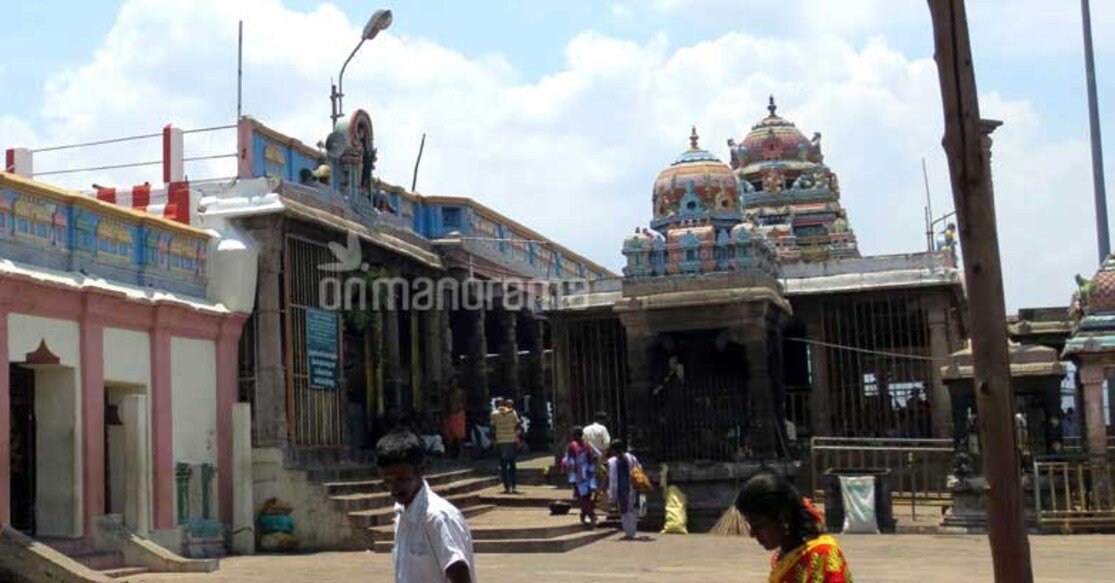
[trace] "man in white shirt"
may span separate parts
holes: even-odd
[[[385,486],[396,503],[395,533],[393,556],[396,583],[476,583],[475,566],[471,534],[463,516],[458,509],[432,490],[423,478],[425,463],[424,451],[419,437],[407,429],[385,435],[376,445],[377,465]]]
[[[594,447],[598,456],[606,456],[608,448],[611,442],[611,437],[607,429],[604,424],[608,421],[608,416],[606,412],[602,411],[598,411],[595,416],[595,422],[583,429],[583,440]]]

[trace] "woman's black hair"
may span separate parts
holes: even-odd
[[[737,497],[735,503],[736,508],[742,515],[759,517],[784,524],[788,527],[787,538],[783,545],[784,550],[792,549],[823,534],[823,526],[806,505],[801,494],[786,478],[772,471],[765,470],[747,480]]]
[[[626,443],[620,439],[615,439],[610,443],[610,448],[613,453],[618,454],[626,453],[627,449]]]
[[[583,435],[583,426],[574,426],[571,431],[571,440],[578,440],[582,439]]]

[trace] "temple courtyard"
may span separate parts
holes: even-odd
[[[564,554],[478,554],[478,580],[485,583],[631,581],[642,583],[659,582],[766,581],[768,555],[751,540],[700,535],[652,535],[648,541],[624,542],[612,537]],[[840,536],[858,583],[871,582],[980,582],[993,580],[988,543],[984,536],[881,535],[883,536]],[[232,557],[222,561],[220,571],[206,575],[146,575],[128,580],[138,582],[282,581],[286,582],[393,581],[389,554],[357,552],[285,556]],[[1115,570],[1115,553],[1110,552],[1115,538],[1099,535],[1078,535],[1070,537],[1054,536],[1030,537],[1036,582],[1050,583],[1104,580]]]

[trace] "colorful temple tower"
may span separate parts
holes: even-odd
[[[772,96],[768,104],[769,115],[756,123],[740,144],[730,139],[731,167],[738,181],[744,217],[773,242],[780,262],[819,261],[860,256],[854,232],[850,228],[846,214],[839,201],[840,189],[836,174],[824,164],[819,132],[809,140],[790,122],[777,115],[777,107]]]

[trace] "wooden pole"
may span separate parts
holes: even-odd
[[[1033,579],[1025,521],[1020,459],[1016,444],[1004,296],[990,167],[990,134],[1000,122],[981,121],[964,4],[963,0],[928,0],[932,20],[944,111],[945,129],[943,144],[948,158],[969,298],[975,387],[984,473],[988,486],[988,521],[995,580],[1001,583],[1031,583]]]

